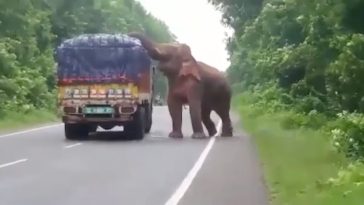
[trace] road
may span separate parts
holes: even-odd
[[[265,187],[254,147],[250,139],[238,129],[239,119],[233,115],[235,134],[234,138],[222,138],[218,137],[202,140],[188,138],[192,131],[189,118],[188,110],[184,110],[183,131],[186,136],[184,139],[169,139],[167,135],[171,127],[169,114],[166,107],[155,107],[151,133],[142,141],[115,140],[114,136],[122,134],[118,132],[109,133],[99,132],[93,135],[90,141],[68,141],[64,139],[63,126],[59,124],[15,133],[0,135],[0,205],[98,205],[102,204],[113,205],[220,205],[268,205]],[[213,115],[215,123],[219,122],[217,116]]]

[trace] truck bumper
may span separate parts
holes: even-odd
[[[73,124],[84,123],[91,123],[98,124],[103,123],[122,124],[129,121],[133,120],[132,116],[130,115],[123,115],[116,117],[105,118],[101,117],[84,117],[81,115],[64,115],[66,116],[62,116],[62,121],[65,123]]]

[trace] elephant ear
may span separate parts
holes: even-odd
[[[179,73],[179,76],[190,76],[194,77],[197,81],[200,81],[201,80],[200,75],[198,71],[198,65],[196,61],[193,56],[192,57],[191,51],[189,46],[185,44],[180,44],[179,48],[178,49],[178,54],[180,55],[182,63],[182,65],[181,69]]]

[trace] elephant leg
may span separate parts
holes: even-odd
[[[211,108],[202,107],[202,120],[205,126],[208,131],[210,137],[214,136],[217,132],[215,125],[211,119],[210,116],[212,110],[211,109]]]
[[[221,136],[224,137],[232,137],[233,135],[233,129],[231,120],[230,115],[230,103],[228,100],[227,102],[223,102],[218,105],[215,111],[218,114],[222,121],[222,131]]]
[[[190,114],[193,131],[193,133],[191,137],[196,139],[201,138],[201,139],[207,137],[204,132],[202,123],[201,106],[201,101],[199,97],[194,97],[196,98],[191,97],[190,99],[189,97],[189,102]]]
[[[172,119],[172,132],[170,132],[169,137],[172,138],[183,138],[182,129],[181,131],[182,123],[182,103],[175,99],[171,96],[168,96],[168,107],[170,115]]]

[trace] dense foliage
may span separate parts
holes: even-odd
[[[328,184],[333,187],[344,186],[348,193],[364,184],[363,166],[359,161],[364,160],[364,88],[362,84],[364,80],[364,25],[361,21],[364,17],[364,0],[358,0],[346,1],[342,0],[330,1],[313,0],[309,1],[297,0],[208,0],[223,12],[222,22],[234,29],[235,33],[228,41],[227,48],[230,54],[231,65],[227,72],[235,92],[241,93],[239,100],[240,106],[249,106],[250,117],[254,118],[264,116],[280,116],[285,113],[280,122],[280,126],[286,130],[313,129],[321,135],[333,149],[347,157],[353,164],[339,172],[337,177],[330,179]],[[276,181],[285,177],[272,166],[273,173],[277,175]],[[298,181],[292,178],[287,183],[287,190]],[[277,204],[291,204],[282,202],[288,199],[282,194]],[[270,187],[279,187],[279,191],[284,192],[284,188],[272,183]],[[287,144],[293,143],[294,139],[285,138]],[[271,140],[266,138],[261,144],[265,145]],[[301,154],[292,154],[298,158]],[[315,167],[315,163],[306,165]],[[275,147],[264,146],[268,149]],[[272,142],[271,146],[278,144]]]
[[[271,0],[259,1],[245,0],[209,0],[223,12],[223,22],[235,30],[234,36],[230,39],[228,47],[231,57],[232,64],[228,71],[229,78],[234,87],[235,91],[260,90],[261,95],[258,101],[274,109],[283,108],[288,108],[307,115],[313,112],[336,118],[337,113],[348,112],[345,116],[351,113],[362,113],[364,109],[364,88],[362,84],[364,77],[364,25],[360,22],[364,15],[361,11],[364,7],[364,0],[343,1],[345,0],[331,1]],[[345,151],[349,152],[351,156],[360,157],[364,156],[364,127],[361,122],[363,114],[356,114],[352,117],[340,117],[341,121],[347,119],[347,123],[341,123],[339,129],[348,134],[347,140],[354,141],[352,146],[348,147],[350,142],[345,143]]]
[[[70,1],[56,0],[14,0],[10,1],[0,0],[0,53],[0,114],[10,110],[23,112],[38,108],[53,108],[55,104],[55,98],[54,94],[55,88],[53,50],[62,40],[78,34],[103,32],[112,33],[134,31],[142,31],[152,38],[157,41],[170,41],[175,38],[164,23],[146,12],[142,5],[133,0],[74,0]],[[158,73],[155,86],[158,94],[163,96],[166,88],[164,78]]]

